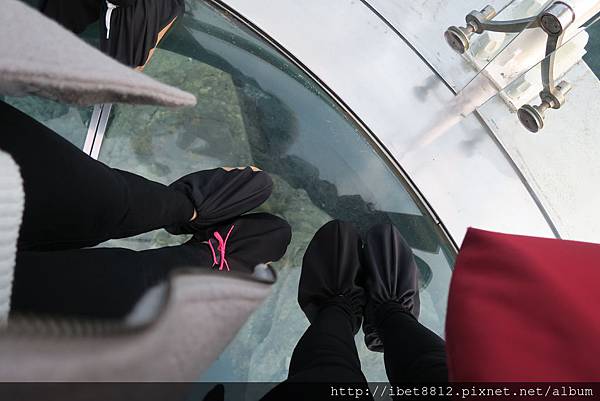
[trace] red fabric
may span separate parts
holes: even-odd
[[[446,333],[449,373],[451,381],[600,381],[600,245],[579,242],[502,234],[473,229],[469,229],[460,251],[452,278],[448,304]]]

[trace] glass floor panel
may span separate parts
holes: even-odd
[[[176,110],[158,107],[114,105],[98,158],[111,166],[131,171],[166,184],[190,172],[220,166],[255,165],[270,173],[275,183],[273,196],[259,209],[285,217],[293,227],[293,238],[285,257],[274,265],[279,270],[279,279],[267,301],[253,315],[209,371],[198,379],[208,381],[280,381],[285,379],[292,350],[308,324],[296,301],[301,262],[306,246],[319,227],[333,218],[352,221],[363,231],[376,222],[391,222],[398,227],[415,251],[420,269],[422,290],[421,322],[443,336],[447,294],[454,253],[435,223],[415,200],[405,184],[370,143],[366,136],[311,79],[261,39],[203,2],[188,2],[186,15],[178,21],[166,37],[145,71],[149,75],[195,94],[199,100],[196,107]],[[181,243],[187,238],[172,236],[161,230],[132,238],[108,242],[111,245],[140,249]],[[386,380],[382,355],[368,351],[364,345],[361,332],[356,338],[366,376],[370,380]]]
[[[72,143],[80,149],[83,149],[88,128],[92,115],[93,107],[80,107],[72,106],[33,96],[20,97],[0,96],[0,100],[9,104],[35,119],[37,121],[51,129]]]

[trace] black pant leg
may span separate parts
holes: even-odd
[[[351,307],[340,302],[323,306],[314,322],[307,329],[296,346],[292,355],[287,380],[273,389],[263,400],[295,399],[331,399],[331,392],[339,390],[339,385],[347,383],[343,390],[361,388],[364,392],[367,387],[367,380],[362,372],[351,323],[352,315]],[[360,399],[370,399],[366,396]]]
[[[446,360],[445,343],[441,338],[421,324],[411,315],[403,311],[400,305],[392,303],[381,305],[376,312],[377,329],[383,339],[384,347],[384,357],[387,375],[390,383],[397,384],[410,382],[417,383],[444,383],[448,381],[448,374]]]
[[[209,266],[211,261],[208,251],[195,245],[184,245],[140,251],[118,248],[98,248],[37,252],[18,251],[11,300],[11,314],[21,314],[54,315],[99,318],[122,318],[128,314],[146,291],[167,278],[172,271],[178,268]]]
[[[25,189],[25,207],[19,240],[19,250],[53,250],[92,246],[111,238],[121,238],[188,221],[192,217],[194,206],[185,195],[159,183],[151,181],[137,175],[109,167],[93,159],[51,130],[6,103],[0,102],[0,120],[2,124],[0,135],[0,148],[10,154],[20,167]]]
[[[367,382],[362,372],[351,323],[352,313],[350,307],[339,303],[335,303],[330,305],[326,305],[320,310],[316,320],[307,329],[296,346],[292,355],[288,375],[288,380],[314,382],[322,381],[345,382]],[[323,369],[331,371],[334,376],[324,375]]]

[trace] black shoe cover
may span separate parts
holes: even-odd
[[[365,309],[363,329],[365,336],[365,343],[371,351],[383,352],[383,343],[376,329],[375,312],[378,306],[388,302],[394,302],[400,304],[405,311],[418,318],[420,306],[418,287],[418,272],[414,256],[410,247],[397,229],[389,223],[372,227],[368,232],[365,243],[364,258],[366,277],[367,305]]]
[[[350,223],[333,220],[319,229],[311,241],[304,255],[299,285],[298,302],[308,319],[312,323],[321,307],[336,297],[342,296],[348,301],[355,318],[353,323],[355,335],[360,327],[365,300],[364,289],[356,284],[358,274],[361,267],[360,260],[360,253],[361,241],[358,233]]]
[[[185,176],[172,183],[170,187],[185,194],[195,206],[198,215],[194,220],[181,225],[166,227],[167,231],[172,234],[190,234],[195,233],[203,229],[237,217],[257,207],[267,200],[271,194],[273,184],[269,175],[262,171],[254,171],[249,167],[242,169],[234,169],[227,171],[221,168],[196,172]]]
[[[194,247],[202,252],[203,264],[210,266],[215,270],[229,271],[253,275],[261,275],[257,269],[267,269],[266,263],[279,260],[285,253],[291,239],[291,228],[285,220],[267,213],[252,213],[197,233],[185,244]],[[263,276],[268,277],[264,281],[274,281],[274,272],[271,268],[271,273]],[[268,279],[272,272],[273,280]]]

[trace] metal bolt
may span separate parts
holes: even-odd
[[[540,25],[545,32],[551,35],[560,35],[575,19],[575,14],[572,8],[564,2],[555,2],[542,13],[540,19]]]
[[[569,93],[572,88],[572,85],[568,82],[563,80],[556,86],[557,90],[564,96]]]
[[[488,20],[488,21],[495,17],[497,14],[494,8],[490,5],[486,5],[480,12],[484,19]]]
[[[471,25],[467,25],[467,27],[460,27],[452,26],[448,28],[444,34],[445,39],[451,48],[455,51],[461,54],[467,51],[469,47],[470,43],[470,37],[473,35],[474,29]]]
[[[452,26],[448,28],[444,34],[446,41],[452,49],[461,54],[467,51],[470,45],[470,39],[474,33],[479,33],[483,32],[482,25],[485,22],[490,20],[496,16],[496,11],[492,6],[488,5],[479,11],[474,10],[465,16],[466,26],[462,27]]]
[[[544,112],[552,106],[548,103],[544,101],[538,106],[532,106],[528,104],[523,105],[517,112],[518,117],[523,126],[532,133],[536,133],[543,128],[544,124]]]

